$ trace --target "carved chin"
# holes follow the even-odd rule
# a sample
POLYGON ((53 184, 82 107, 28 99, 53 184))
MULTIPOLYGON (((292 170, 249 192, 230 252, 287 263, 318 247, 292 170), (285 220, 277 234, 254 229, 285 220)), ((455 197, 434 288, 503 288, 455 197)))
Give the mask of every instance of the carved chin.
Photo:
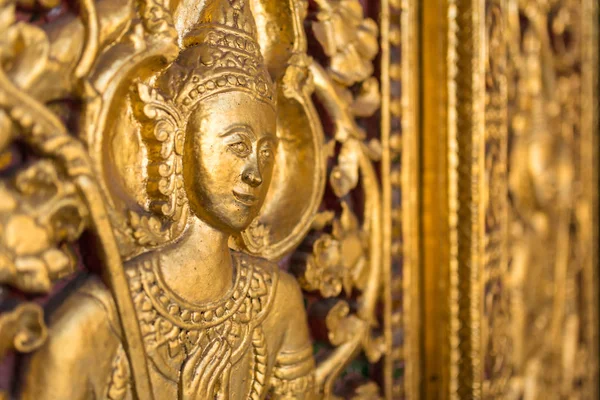
POLYGON ((249 227, 255 217, 255 213, 247 212, 240 212, 234 216, 226 216, 220 219, 220 228, 228 232, 237 234, 243 231, 249 227))
POLYGON ((233 198, 228 198, 227 200, 215 201, 210 205, 200 206, 192 210, 197 217, 218 229, 231 233, 237 233, 241 232, 247 228, 257 216, 260 209, 260 202, 253 202, 252 205, 249 201, 243 202, 233 198))

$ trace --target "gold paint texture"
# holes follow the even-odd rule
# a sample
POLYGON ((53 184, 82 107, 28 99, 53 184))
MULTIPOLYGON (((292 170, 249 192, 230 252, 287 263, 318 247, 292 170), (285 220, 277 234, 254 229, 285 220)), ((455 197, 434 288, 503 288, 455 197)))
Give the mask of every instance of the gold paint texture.
POLYGON ((21 399, 117 400, 304 399, 416 399, 598 399, 598 3, 593 0, 382 0, 364 5, 357 0, 117 0, 0 0, 0 300, 0 356, 29 352, 11 396, 21 399), (33 297, 50 294, 63 300, 47 311, 33 297), (356 369, 369 372, 356 379, 356 369))
MULTIPOLYGON (((375 115, 382 101, 374 60, 379 51, 379 23, 365 16, 359 1, 318 0, 309 11, 305 0, 181 0, 80 1, 72 10, 56 1, 1 0, 0 5, 0 156, 3 175, 0 181, 0 273, 4 299, 10 299, 9 287, 31 294, 51 294, 60 278, 78 276, 76 288, 62 293, 63 301, 44 321, 41 306, 26 302, 0 316, 1 355, 11 350, 31 354, 15 394, 21 399, 195 399, 334 398, 335 382, 358 355, 375 364, 386 351, 383 334, 376 329, 384 289, 382 263, 382 197, 376 165, 383 151, 378 137, 368 137, 359 120, 375 115), (318 294, 329 307, 324 317, 331 349, 315 361, 302 291, 318 294), (325 186, 335 195, 339 208, 324 209, 325 186), (319 49, 322 64, 308 51, 308 35, 319 49), (82 262, 93 272, 81 275, 76 266, 82 262), (278 266, 291 260, 294 276, 278 266), (33 161, 21 163, 17 151, 30 156, 33 161)), ((386 393, 374 380, 365 380, 355 391, 355 398, 373 399, 386 393)))
POLYGON ((598 3, 585 1, 452 0, 440 3, 444 11, 424 11, 429 28, 438 21, 439 30, 423 31, 425 82, 422 96, 433 95, 438 102, 424 99, 424 181, 425 299, 426 309, 434 311, 434 318, 425 314, 426 362, 423 375, 437 382, 424 388, 428 398, 543 399, 593 399, 598 397, 597 234, 597 115, 597 49, 598 3), (426 65, 443 56, 447 62, 443 69, 426 65), (447 183, 439 201, 434 196, 439 181, 447 183), (442 238, 430 239, 441 220, 442 238), (435 84, 444 85, 442 95, 432 93, 435 84), (445 118, 447 125, 429 121, 432 117, 445 118), (446 141, 444 146, 430 144, 436 139, 446 141), (445 38, 436 37, 440 31, 447 33, 445 38))

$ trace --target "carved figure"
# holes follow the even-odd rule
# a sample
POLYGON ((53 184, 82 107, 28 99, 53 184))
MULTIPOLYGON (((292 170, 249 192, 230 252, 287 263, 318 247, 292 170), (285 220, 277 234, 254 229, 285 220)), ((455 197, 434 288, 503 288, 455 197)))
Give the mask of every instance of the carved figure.
POLYGON ((512 94, 509 164, 508 185, 510 197, 509 222, 509 251, 510 273, 507 280, 510 297, 511 360, 513 377, 509 382, 515 398, 532 399, 557 396, 564 397, 573 396, 586 385, 580 384, 586 373, 577 365, 586 357, 581 335, 585 322, 580 311, 583 289, 578 282, 580 271, 577 239, 581 228, 577 219, 579 197, 580 173, 577 164, 580 143, 580 83, 574 55, 578 41, 572 39, 564 49, 562 41, 565 30, 574 38, 579 38, 578 26, 569 19, 577 13, 574 3, 557 4, 557 13, 547 4, 516 3, 513 12, 520 11, 527 24, 519 25, 519 15, 513 15, 512 32, 521 44, 513 44, 512 52, 515 59, 511 73, 517 83, 512 94))
MULTIPOLYGON (((0 348, 33 354, 23 366, 17 395, 25 399, 190 399, 333 398, 336 385, 346 366, 359 355, 373 364, 392 349, 391 330, 379 333, 378 325, 390 326, 391 313, 380 318, 376 311, 384 293, 382 253, 381 194, 375 164, 383 150, 376 137, 364 131, 358 119, 373 116, 381 102, 373 61, 378 52, 377 23, 364 16, 359 0, 320 0, 309 5, 305 0, 79 0, 77 7, 54 0, 0 0, 0 235, 0 268, 1 298, 12 300, 9 287, 30 293, 56 293, 63 302, 47 316, 26 297, 19 308, 1 315, 0 348), (298 279, 304 290, 321 292, 308 303, 327 330, 314 339, 328 342, 316 368, 298 279), (323 51, 310 58, 307 46, 309 34, 323 51), (63 290, 55 283, 76 271, 80 274, 63 290), (327 178, 337 203, 323 200, 327 178), (20 163, 18 154, 33 155, 32 163, 20 163), (332 123, 323 125, 320 114, 332 123)), ((380 388, 365 378, 346 391, 375 398, 380 388)), ((386 362, 385 380, 389 391, 393 370, 386 362)))
MULTIPOLYGON (((149 372, 155 399, 261 399, 275 386, 275 395, 312 399, 314 387, 314 363, 301 292, 295 279, 270 262, 229 250, 229 237, 248 228, 258 215, 270 185, 277 150, 276 123, 276 93, 256 40, 256 26, 246 1, 221 0, 204 8, 196 28, 185 36, 186 47, 174 63, 150 85, 137 84, 140 108, 136 111, 148 153, 147 192, 151 209, 167 217, 170 225, 185 219, 185 229, 157 252, 150 252, 131 259, 125 266, 147 356, 149 372)), ((87 278, 53 315, 48 342, 32 357, 23 391, 23 399, 102 399, 119 400, 131 398, 129 366, 124 353, 121 330, 110 291, 96 278, 87 278)))

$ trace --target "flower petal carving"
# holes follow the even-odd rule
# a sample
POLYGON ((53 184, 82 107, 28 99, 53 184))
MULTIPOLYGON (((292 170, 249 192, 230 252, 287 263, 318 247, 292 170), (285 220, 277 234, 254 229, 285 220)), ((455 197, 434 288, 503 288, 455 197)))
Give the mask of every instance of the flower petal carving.
POLYGON ((332 234, 322 234, 313 245, 313 252, 309 257, 306 264, 304 274, 299 281, 306 290, 319 290, 324 297, 334 297, 340 294, 342 290, 349 295, 354 287, 360 287, 366 271, 365 247, 358 220, 344 201, 342 216, 338 219, 332 220, 333 230, 332 234))
POLYGON ((343 301, 338 301, 332 308, 326 316, 326 325, 328 329, 328 336, 330 341, 334 346, 338 346, 349 341, 350 340, 355 337, 355 332, 363 328, 364 322, 354 315, 350 315, 350 308, 347 302, 343 301))
POLYGON ((360 143, 357 140, 349 139, 343 143, 338 159, 338 163, 333 169, 330 176, 330 183, 336 195, 341 198, 346 195, 357 186, 359 175, 359 164, 361 153, 360 143))
POLYGON ((312 30, 323 49, 326 55, 330 57, 330 70, 333 78, 347 87, 365 79, 373 74, 373 66, 372 59, 376 56, 378 49, 378 44, 377 40, 378 32, 377 24, 372 19, 364 18, 362 7, 358 0, 331 0, 322 2, 326 5, 317 15, 317 21, 313 23, 312 30))

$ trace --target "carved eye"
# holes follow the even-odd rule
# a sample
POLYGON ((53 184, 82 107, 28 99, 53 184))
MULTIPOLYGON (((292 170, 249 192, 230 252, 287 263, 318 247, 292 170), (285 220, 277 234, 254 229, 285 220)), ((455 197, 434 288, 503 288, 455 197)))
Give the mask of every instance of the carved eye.
POLYGON ((242 142, 237 142, 229 145, 229 148, 236 154, 240 156, 244 156, 248 154, 250 152, 250 148, 249 147, 246 143, 242 142))
POLYGON ((270 147, 266 146, 268 147, 263 147, 260 152, 260 154, 261 158, 266 159, 270 159, 273 155, 273 153, 270 147))

